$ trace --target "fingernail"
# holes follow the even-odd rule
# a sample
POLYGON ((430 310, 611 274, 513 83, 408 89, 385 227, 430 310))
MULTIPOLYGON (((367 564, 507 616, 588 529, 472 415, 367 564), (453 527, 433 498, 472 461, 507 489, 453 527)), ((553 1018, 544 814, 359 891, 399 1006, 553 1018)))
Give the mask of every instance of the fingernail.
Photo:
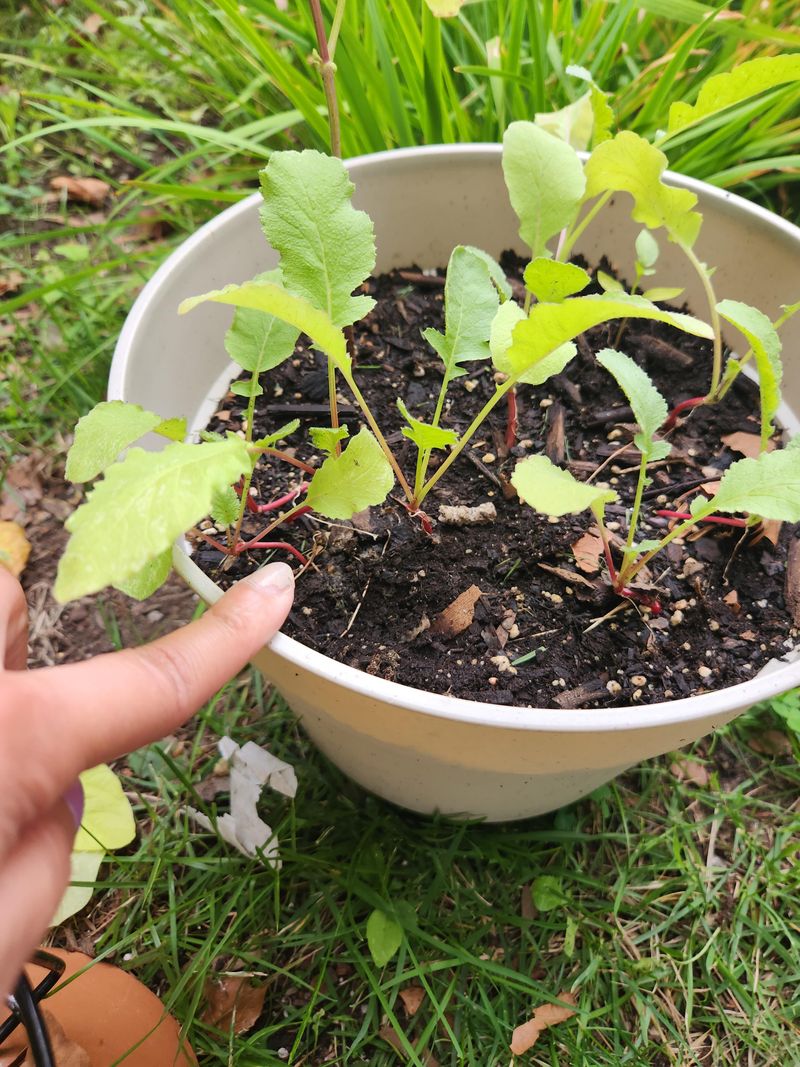
POLYGON ((84 791, 80 780, 76 780, 63 795, 63 799, 72 814, 75 824, 77 830, 81 825, 84 808, 84 791))
POLYGON ((283 593, 294 588, 294 575, 290 566, 282 562, 273 562, 247 576, 244 581, 263 590, 278 593, 283 593))

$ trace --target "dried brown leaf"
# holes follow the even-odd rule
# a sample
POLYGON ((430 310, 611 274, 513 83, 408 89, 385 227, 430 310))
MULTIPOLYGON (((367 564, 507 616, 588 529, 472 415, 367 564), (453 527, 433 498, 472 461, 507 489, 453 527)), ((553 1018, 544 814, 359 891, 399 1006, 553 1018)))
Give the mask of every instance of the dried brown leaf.
POLYGON ((679 781, 690 781, 701 788, 706 787, 709 783, 710 777, 709 773, 704 765, 696 761, 685 758, 681 758, 674 761, 670 767, 670 771, 679 781))
MULTIPOLYGON (((552 1026, 568 1019, 574 1015, 575 1011, 571 1008, 555 1004, 545 1004, 535 1009, 532 1018, 525 1023, 515 1028, 510 1047, 511 1052, 515 1055, 520 1055, 526 1052, 535 1044, 542 1032, 552 1026)), ((569 992, 562 992, 557 995, 559 1000, 574 1006, 576 1002, 575 996, 569 992)))
MULTIPOLYGON (((742 431, 738 431, 721 437, 721 442, 730 449, 739 453, 749 458, 757 458, 761 452, 761 440, 759 435, 742 431)), ((775 446, 774 442, 769 441, 767 445, 767 451, 773 450, 775 446)))
POLYGON ((723 597, 723 601, 728 605, 734 614, 739 614, 741 609, 739 601, 738 593, 735 589, 732 590, 723 597))
POLYGON ((578 584, 595 591, 595 585, 577 572, 564 568, 542 563, 537 563, 540 568, 560 578, 566 582, 578 584))
POLYGON ((58 1019, 46 1008, 42 1007, 41 1010, 47 1026, 51 1042, 54 1061, 61 1067, 92 1067, 92 1062, 87 1052, 79 1045, 68 1037, 58 1019))
POLYGON ((413 1017, 417 1012, 425 999, 426 993, 422 986, 412 985, 399 991, 399 996, 409 1017, 413 1017))
POLYGON ((791 543, 788 554, 785 582, 785 599, 795 626, 800 626, 800 540, 795 539, 791 543))
MULTIPOLYGON (((393 1026, 388 1021, 381 1026, 379 1032, 379 1036, 394 1048, 401 1056, 405 1058, 407 1054, 406 1049, 400 1036, 393 1026)), ((430 1052, 426 1052, 421 1055, 421 1060, 425 1067, 439 1067, 439 1062, 430 1052)))
POLYGON ((30 545, 21 526, 12 521, 0 521, 0 566, 4 566, 8 570, 16 577, 20 576, 26 565, 31 549, 30 545))
POLYGON ((17 291, 24 283, 25 279, 23 274, 17 270, 11 270, 0 274, 0 296, 17 291))
POLYGON ((474 618, 475 606, 482 593, 478 586, 472 585, 458 596, 440 613, 436 617, 430 627, 431 632, 447 637, 452 637, 461 633, 471 625, 474 618))
POLYGON ((791 754, 793 750, 791 741, 786 734, 778 730, 768 730, 747 739, 749 747, 760 754, 774 756, 791 754))
POLYGON ((100 179, 89 177, 57 176, 50 181, 50 188, 54 191, 60 193, 65 192, 68 199, 96 206, 103 203, 110 192, 110 186, 100 179))
POLYGON ((266 993, 266 986, 254 986, 246 976, 228 976, 218 981, 206 981, 205 989, 206 1006, 202 1014, 203 1021, 224 1031, 230 1031, 232 1026, 234 1034, 240 1035, 246 1033, 255 1025, 261 1014, 266 993))
POLYGON ((82 29, 84 33, 90 36, 95 36, 104 24, 104 18, 96 12, 89 15, 82 23, 82 29))
POLYGON ((603 552, 603 543, 597 527, 592 527, 583 534, 571 547, 577 566, 586 573, 593 574, 600 570, 600 557, 603 552))

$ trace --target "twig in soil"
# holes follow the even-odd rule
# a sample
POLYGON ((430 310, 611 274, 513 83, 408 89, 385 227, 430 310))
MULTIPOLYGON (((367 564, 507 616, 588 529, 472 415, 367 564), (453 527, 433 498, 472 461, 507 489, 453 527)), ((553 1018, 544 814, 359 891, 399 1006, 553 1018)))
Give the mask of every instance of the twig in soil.
POLYGON ((561 708, 567 710, 573 710, 584 706, 591 701, 609 696, 606 686, 609 675, 605 674, 598 678, 582 684, 572 689, 564 691, 555 697, 555 703, 561 708))
POLYGON ((695 361, 693 356, 679 349, 667 342, 650 334, 639 333, 632 336, 631 341, 636 343, 642 347, 646 360, 653 356, 684 369, 693 366, 695 361))
POLYGON ((621 446, 603 461, 600 465, 596 467, 586 480, 587 484, 592 482, 595 477, 609 464, 616 458, 625 452, 631 447, 629 442, 628 442, 621 446))
MULTIPOLYGON (((703 476, 681 482, 677 482, 661 486, 654 486, 648 489, 643 492, 643 499, 646 500, 656 498, 660 495, 671 496, 674 498, 674 494, 678 493, 683 494, 691 490, 712 480, 706 476, 703 476)), ((659 462, 664 466, 668 465, 668 460, 659 462)), ((658 465, 656 464, 650 464, 649 469, 658 465)))
POLYGON ((746 527, 738 539, 724 568, 723 573, 723 584, 728 584, 728 574, 731 567, 748 539, 750 531, 746 527))
POLYGON ((517 395, 516 388, 512 388, 507 395, 507 421, 505 435, 505 446, 510 450, 516 445, 518 436, 518 414, 517 395))
POLYGON ((419 272, 407 271, 401 270, 397 272, 400 278, 414 285, 424 288, 443 288, 445 284, 446 280, 444 276, 436 275, 429 275, 419 272))
POLYGON ((631 406, 621 406, 610 409, 604 409, 593 414, 592 418, 584 421, 584 425, 589 428, 596 428, 606 425, 611 422, 630 422, 635 418, 631 406))
POLYGON ((469 461, 487 478, 499 489, 502 490, 503 486, 500 480, 475 454, 466 449, 464 454, 469 461))
POLYGON ((564 460, 566 453, 565 428, 565 410, 562 404, 556 401, 551 406, 548 411, 548 429, 545 444, 545 453, 554 465, 559 466, 564 460))
POLYGON ((631 600, 626 599, 618 604, 607 613, 599 618, 594 619, 588 627, 582 631, 583 635, 587 634, 621 612, 636 607, 631 600))
MULTIPOLYGON (((357 616, 360 611, 362 606, 372 579, 372 575, 370 575, 363 589, 358 602, 354 610, 351 615, 346 627, 339 636, 341 638, 347 635, 354 623, 357 616)), ((381 554, 380 559, 384 556, 391 538, 390 531, 387 535, 381 554)))

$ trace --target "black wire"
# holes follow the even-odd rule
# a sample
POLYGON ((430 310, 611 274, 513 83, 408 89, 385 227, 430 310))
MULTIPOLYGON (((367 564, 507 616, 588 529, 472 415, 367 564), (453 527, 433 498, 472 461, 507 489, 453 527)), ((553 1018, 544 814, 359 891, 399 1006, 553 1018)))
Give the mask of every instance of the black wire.
POLYGON ((23 974, 18 981, 13 998, 15 1007, 26 1030, 30 1049, 35 1067, 56 1067, 46 1026, 40 1014, 34 997, 32 988, 27 978, 23 974))

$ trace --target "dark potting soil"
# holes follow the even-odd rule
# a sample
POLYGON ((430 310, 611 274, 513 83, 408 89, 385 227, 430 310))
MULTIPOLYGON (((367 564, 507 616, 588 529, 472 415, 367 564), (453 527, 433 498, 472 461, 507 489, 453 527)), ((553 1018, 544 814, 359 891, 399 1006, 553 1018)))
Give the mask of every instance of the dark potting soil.
MULTIPOLYGON (((543 452, 582 480, 606 481, 619 493, 620 501, 607 509, 608 527, 621 545, 639 470, 631 411, 611 376, 597 365, 594 354, 605 346, 619 347, 645 367, 670 405, 706 392, 710 378, 711 344, 662 324, 633 319, 617 341, 619 322, 592 329, 578 339, 578 355, 563 373, 539 387, 518 388, 518 445, 505 447, 506 405, 501 402, 464 453, 425 500, 424 510, 435 522, 432 536, 404 509, 397 485, 385 503, 345 523, 305 516, 271 534, 314 558, 298 581, 296 601, 284 631, 332 658, 381 677, 442 694, 502 704, 568 708, 610 706, 683 697, 750 679, 769 659, 785 654, 798 639, 798 623, 787 609, 785 583, 798 587, 799 551, 789 552, 798 531, 785 525, 761 538, 711 523, 656 557, 644 582, 644 600, 659 600, 661 611, 613 595, 596 539, 582 539, 594 527, 590 514, 549 519, 520 504, 508 482, 518 459, 543 452), (491 504, 497 519, 483 524, 455 526, 439 520, 440 506, 491 504), (466 607, 441 615, 463 593, 466 607)), ((441 361, 420 336, 424 326, 443 328, 443 282, 411 268, 375 278, 364 285, 378 305, 355 330, 359 385, 406 473, 414 472, 415 448, 402 434, 396 396, 420 419, 431 420, 441 380, 441 361)), ((655 514, 660 509, 682 510, 742 454, 722 437, 759 434, 757 388, 742 375, 721 405, 697 408, 670 436, 674 449, 666 460, 651 465, 639 539, 661 537, 671 520, 655 514)), ((292 359, 263 377, 255 430, 257 437, 296 417, 302 425, 286 442, 286 451, 316 466, 323 459, 311 449, 307 427, 328 424, 326 361, 301 341, 292 359)), ((492 366, 480 361, 450 386, 442 423, 461 433, 495 389, 492 366)), ((271 457, 262 460, 253 477, 259 503, 276 499, 301 483, 303 472, 271 457)), ((195 558, 224 587, 263 564, 265 552, 244 553, 226 569, 222 555, 198 539, 195 558)), ((242 429, 243 400, 228 394, 209 429, 242 429)), ((340 417, 354 435, 364 421, 348 396, 341 395, 340 417)), ((242 536, 246 541, 264 529, 271 516, 247 514, 242 536)), ((523 263, 508 253, 502 262, 519 295, 523 263)), ((435 452, 430 471, 444 458, 435 452)))

